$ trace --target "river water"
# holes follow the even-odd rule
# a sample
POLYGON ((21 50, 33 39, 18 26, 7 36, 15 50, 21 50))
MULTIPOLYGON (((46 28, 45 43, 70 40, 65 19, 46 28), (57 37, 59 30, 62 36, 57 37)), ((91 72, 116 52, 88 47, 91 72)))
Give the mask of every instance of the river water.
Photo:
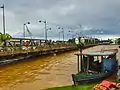
MULTIPOLYGON (((72 81, 71 74, 76 73, 77 71, 77 58, 74 54, 79 52, 77 51, 70 51, 65 53, 54 55, 44 56, 30 60, 24 61, 17 63, 5 66, 4 67, 0 67, 0 90, 40 90, 46 88, 58 86, 71 85, 72 85, 72 81)), ((116 45, 111 45, 107 46, 101 45, 103 46, 98 46, 83 50, 85 51, 83 52, 90 51, 94 51, 108 48, 115 49, 119 47, 116 45)), ((117 56, 118 60, 120 57, 120 53, 118 53, 117 56)))

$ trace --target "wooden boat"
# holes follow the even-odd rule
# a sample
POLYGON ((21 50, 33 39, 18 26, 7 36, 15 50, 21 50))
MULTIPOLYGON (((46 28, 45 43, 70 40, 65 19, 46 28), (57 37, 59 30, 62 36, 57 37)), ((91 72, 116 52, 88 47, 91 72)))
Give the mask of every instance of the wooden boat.
POLYGON ((76 74, 72 74, 72 77, 74 85, 79 84, 83 84, 97 82, 101 81, 110 76, 113 74, 115 74, 117 70, 118 66, 118 62, 116 58, 116 53, 119 51, 116 49, 112 49, 108 50, 105 50, 93 52, 88 52, 80 54, 75 54, 78 58, 78 73, 76 74), (79 57, 81 57, 81 60, 79 60, 79 57), (80 65, 81 63, 81 67, 80 69, 80 65), (80 70, 81 68, 81 72, 80 70))

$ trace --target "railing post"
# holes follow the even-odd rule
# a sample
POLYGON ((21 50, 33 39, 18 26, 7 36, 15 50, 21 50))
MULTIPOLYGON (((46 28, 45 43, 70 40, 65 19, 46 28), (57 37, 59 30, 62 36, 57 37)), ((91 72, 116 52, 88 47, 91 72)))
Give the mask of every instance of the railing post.
POLYGON ((41 45, 41 39, 39 43, 40 43, 40 47, 41 45))
POLYGON ((77 66, 78 70, 78 74, 80 72, 80 68, 79 65, 80 65, 79 62, 80 64, 79 59, 79 55, 77 55, 77 56, 78 68, 77 66))
POLYGON ((20 54, 22 50, 22 40, 20 38, 20 54))
POLYGON ((81 71, 83 71, 83 64, 82 53, 82 47, 80 47, 80 53, 81 65, 81 71))

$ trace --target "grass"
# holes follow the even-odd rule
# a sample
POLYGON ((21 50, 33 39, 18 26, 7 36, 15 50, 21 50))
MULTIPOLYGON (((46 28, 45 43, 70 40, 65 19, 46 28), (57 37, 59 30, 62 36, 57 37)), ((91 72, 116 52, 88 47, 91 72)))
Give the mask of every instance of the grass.
POLYGON ((45 90, 92 90, 92 88, 97 84, 85 84, 87 85, 83 85, 71 86, 67 86, 59 87, 49 88, 45 90))

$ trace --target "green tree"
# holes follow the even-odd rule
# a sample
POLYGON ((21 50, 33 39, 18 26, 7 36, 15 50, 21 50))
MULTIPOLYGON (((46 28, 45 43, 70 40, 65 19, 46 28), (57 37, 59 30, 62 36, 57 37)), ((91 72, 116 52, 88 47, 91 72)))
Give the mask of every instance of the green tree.
POLYGON ((0 43, 3 43, 4 41, 4 45, 2 46, 6 46, 6 40, 10 40, 12 37, 10 34, 6 33, 5 35, 0 32, 0 43))
POLYGON ((5 41, 11 39, 12 37, 10 34, 6 33, 5 35, 0 32, 0 41, 5 41))
POLYGON ((118 38, 117 41, 118 44, 120 44, 120 38, 118 38))
POLYGON ((69 39, 68 42, 76 44, 75 43, 75 38, 71 39, 69 39))
POLYGON ((109 43, 113 43, 112 39, 108 39, 109 41, 109 43))

